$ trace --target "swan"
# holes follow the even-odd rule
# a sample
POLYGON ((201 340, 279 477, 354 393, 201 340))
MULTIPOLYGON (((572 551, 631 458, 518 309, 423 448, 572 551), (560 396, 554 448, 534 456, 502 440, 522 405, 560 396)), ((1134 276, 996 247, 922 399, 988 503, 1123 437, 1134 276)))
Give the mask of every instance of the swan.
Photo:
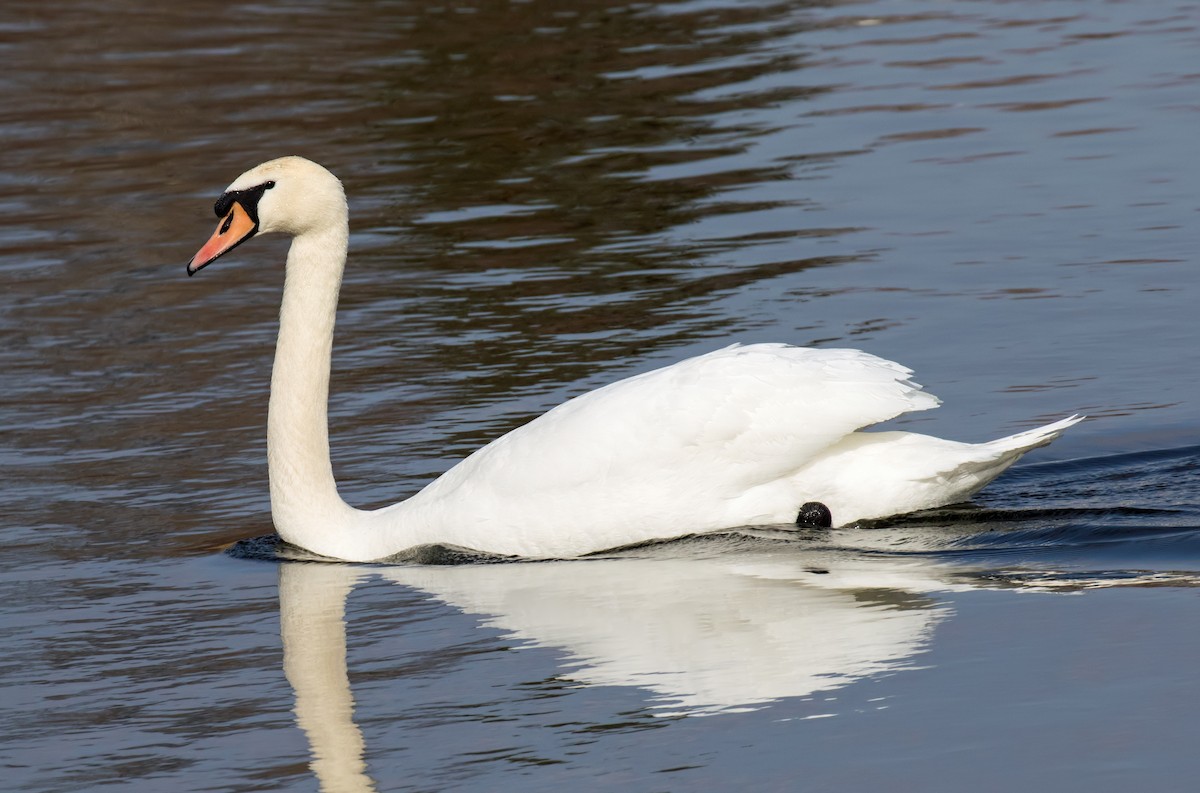
POLYGON ((329 454, 327 406, 335 312, 348 248, 348 207, 341 182, 320 164, 290 155, 264 163, 240 175, 216 201, 217 229, 186 266, 190 276, 257 234, 280 232, 293 236, 287 259, 268 411, 268 462, 272 520, 281 539, 319 555, 352 562, 380 560, 423 545, 444 544, 494 554, 533 558, 568 558, 633 544, 750 525, 793 522, 801 506, 817 507, 824 525, 841 526, 963 501, 987 484, 1029 450, 1050 442, 1084 417, 1075 416, 991 442, 968 444, 900 431, 859 431, 900 414, 937 407, 939 400, 910 379, 911 369, 859 350, 802 348, 779 343, 734 345, 610 384, 568 401, 477 450, 407 500, 375 510, 356 510, 339 497, 329 454))

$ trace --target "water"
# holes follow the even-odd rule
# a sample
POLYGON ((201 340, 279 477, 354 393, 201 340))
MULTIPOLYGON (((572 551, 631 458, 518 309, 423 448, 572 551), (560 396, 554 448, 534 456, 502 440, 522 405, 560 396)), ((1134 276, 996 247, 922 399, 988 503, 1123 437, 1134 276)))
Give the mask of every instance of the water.
POLYGON ((1189 2, 872 2, 828 4, 542 2, 173 4, 124 1, 11 2, 0 13, 0 421, 0 512, 6 553, 0 567, 0 752, 7 788, 22 790, 737 790, 1190 790, 1200 765, 1195 758, 1200 429, 1196 316, 1198 27, 1189 2), (580 561, 527 564, 348 566, 269 560, 269 541, 231 556, 230 544, 270 533, 263 426, 284 241, 260 239, 188 280, 182 267, 211 231, 210 203, 240 171, 286 152, 311 156, 341 175, 351 200, 353 246, 339 318, 331 412, 335 468, 347 499, 364 507, 400 499, 478 445, 576 392, 736 340, 855 346, 907 363, 945 406, 901 421, 902 426, 977 441, 1081 411, 1094 417, 981 494, 974 505, 857 530, 803 535, 764 527, 580 561))

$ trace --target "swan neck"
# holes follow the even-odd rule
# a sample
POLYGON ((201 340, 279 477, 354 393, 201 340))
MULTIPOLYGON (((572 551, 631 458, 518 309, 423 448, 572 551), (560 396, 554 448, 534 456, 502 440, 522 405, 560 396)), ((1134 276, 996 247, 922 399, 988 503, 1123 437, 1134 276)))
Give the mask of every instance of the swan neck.
POLYGON ((348 230, 344 224, 316 232, 307 232, 294 238, 288 255, 268 415, 268 454, 273 519, 282 538, 320 553, 337 525, 345 521, 350 509, 338 495, 330 458, 327 412, 333 334, 339 290, 346 257, 348 230))
POLYGON ((348 228, 343 215, 342 223, 318 232, 307 232, 294 238, 288 256, 268 415, 268 456, 272 517, 277 531, 284 540, 318 554, 350 561, 370 561, 421 543, 429 528, 425 514, 412 499, 378 511, 362 511, 349 506, 339 495, 331 464, 327 411, 335 314, 347 250, 348 228))

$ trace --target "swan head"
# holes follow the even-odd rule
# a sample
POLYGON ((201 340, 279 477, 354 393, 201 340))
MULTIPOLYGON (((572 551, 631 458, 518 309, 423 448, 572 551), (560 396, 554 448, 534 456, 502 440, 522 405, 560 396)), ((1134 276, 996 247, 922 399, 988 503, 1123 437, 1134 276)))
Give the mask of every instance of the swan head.
POLYGON ((346 222, 347 211, 345 195, 340 181, 328 170, 316 163, 298 156, 287 156, 260 164, 236 178, 214 204, 214 212, 220 220, 214 233, 186 266, 189 276, 257 234, 281 232, 296 236, 346 222))

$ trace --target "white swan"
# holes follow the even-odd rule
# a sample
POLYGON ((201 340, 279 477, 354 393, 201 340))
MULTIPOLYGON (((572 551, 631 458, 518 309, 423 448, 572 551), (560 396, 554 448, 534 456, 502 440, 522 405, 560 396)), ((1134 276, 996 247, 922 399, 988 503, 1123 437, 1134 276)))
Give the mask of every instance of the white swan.
POLYGON ((569 401, 474 452, 410 499, 372 512, 349 507, 338 494, 329 456, 327 406, 334 319, 348 243, 348 208, 340 181, 323 167, 299 157, 284 157, 259 165, 237 178, 215 204, 218 229, 187 266, 189 276, 257 233, 284 232, 293 236, 287 261, 268 417, 268 459, 273 522, 281 538, 315 553, 349 561, 378 560, 425 544, 442 543, 492 553, 538 558, 575 556, 635 543, 755 524, 792 522, 805 501, 826 505, 836 526, 964 501, 1029 450, 1049 442, 1083 417, 1073 416, 1040 428, 982 444, 965 444, 906 432, 856 432, 906 412, 936 407, 938 400, 909 379, 910 369, 857 350, 807 349, 780 344, 735 345, 614 383, 569 401))

